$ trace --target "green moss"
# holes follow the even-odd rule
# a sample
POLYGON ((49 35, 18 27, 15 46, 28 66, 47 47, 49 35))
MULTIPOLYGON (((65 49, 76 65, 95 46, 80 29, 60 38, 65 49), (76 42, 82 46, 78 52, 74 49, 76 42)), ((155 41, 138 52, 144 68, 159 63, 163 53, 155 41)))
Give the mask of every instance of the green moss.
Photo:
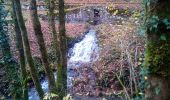
POLYGON ((152 73, 157 74, 164 76, 170 76, 169 72, 170 68, 170 43, 166 41, 167 42, 163 41, 148 41, 147 46, 147 48, 145 58, 144 66, 148 68, 150 69, 148 70, 152 73))
POLYGON ((57 71, 57 84, 56 82, 57 90, 57 95, 59 95, 59 98, 62 100, 65 95, 66 95, 67 83, 67 70, 66 66, 62 66, 61 64, 58 64, 57 71))

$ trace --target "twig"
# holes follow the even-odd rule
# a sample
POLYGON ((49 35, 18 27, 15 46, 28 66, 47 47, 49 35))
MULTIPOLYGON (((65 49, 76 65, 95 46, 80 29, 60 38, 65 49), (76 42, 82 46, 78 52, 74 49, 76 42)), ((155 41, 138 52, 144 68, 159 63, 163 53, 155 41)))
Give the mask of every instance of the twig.
POLYGON ((122 82, 116 72, 116 76, 123 88, 127 96, 128 100, 131 100, 126 88, 122 82))

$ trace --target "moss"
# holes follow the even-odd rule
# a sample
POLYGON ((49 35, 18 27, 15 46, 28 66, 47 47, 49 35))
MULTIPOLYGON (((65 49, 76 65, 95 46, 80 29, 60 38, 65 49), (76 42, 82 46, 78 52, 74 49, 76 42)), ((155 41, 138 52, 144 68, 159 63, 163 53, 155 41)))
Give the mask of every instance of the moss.
POLYGON ((169 72, 170 68, 170 43, 166 41, 167 42, 163 41, 148 41, 147 46, 147 48, 145 58, 144 66, 149 68, 150 72, 156 74, 164 76, 170 76, 169 72))
POLYGON ((57 72, 57 80, 56 84, 57 88, 57 94, 58 94, 60 99, 61 99, 66 95, 67 83, 67 68, 66 67, 61 65, 62 64, 58 64, 58 65, 57 69, 58 67, 57 72))
MULTIPOLYGON (((156 24, 152 24, 146 23, 150 26, 147 26, 147 29, 148 39, 146 52, 144 66, 149 68, 150 72, 156 74, 163 76, 170 76, 170 73, 168 72, 170 69, 170 33, 169 35, 170 30, 166 28, 168 27, 166 25, 163 21, 164 19, 169 18, 170 8, 169 6, 170 2, 159 0, 155 2, 156 1, 152 0, 150 2, 150 8, 155 8, 151 10, 153 11, 147 13, 149 17, 154 16, 158 17, 157 24, 157 25, 154 30, 149 30, 149 28, 154 26, 156 24), (158 4, 160 5, 156 7, 154 6, 158 4), (164 11, 162 11, 163 9, 161 8, 164 8, 164 11)), ((149 18, 146 20, 151 21, 154 19, 149 18)))

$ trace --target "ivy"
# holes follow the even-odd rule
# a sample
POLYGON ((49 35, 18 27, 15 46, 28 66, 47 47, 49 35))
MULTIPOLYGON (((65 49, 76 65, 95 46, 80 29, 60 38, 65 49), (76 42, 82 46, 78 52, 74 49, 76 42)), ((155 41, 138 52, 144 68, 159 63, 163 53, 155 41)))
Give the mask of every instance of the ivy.
POLYGON ((167 27, 165 28, 170 29, 170 19, 169 21, 166 17, 164 20, 163 18, 163 22, 167 27))
POLYGON ((7 76, 7 80, 9 83, 10 96, 11 94, 13 98, 13 99, 18 100, 22 100, 22 98, 20 94, 22 93, 21 86, 21 80, 19 72, 19 68, 17 62, 13 57, 10 50, 9 40, 9 36, 7 35, 8 31, 8 23, 6 19, 7 15, 8 15, 6 10, 5 9, 5 8, 1 1, 0 4, 0 45, 3 56, 3 57, 0 62, 0 64, 2 64, 5 69, 7 76))
POLYGON ((155 33, 159 30, 158 29, 159 20, 158 16, 151 16, 153 17, 149 18, 146 24, 146 26, 149 30, 150 32, 155 33))
POLYGON ((160 89, 161 88, 157 87, 155 89, 155 94, 158 95, 159 95, 160 91, 160 89))
POLYGON ((165 35, 163 33, 160 37, 160 40, 165 40, 163 41, 167 40, 165 35))

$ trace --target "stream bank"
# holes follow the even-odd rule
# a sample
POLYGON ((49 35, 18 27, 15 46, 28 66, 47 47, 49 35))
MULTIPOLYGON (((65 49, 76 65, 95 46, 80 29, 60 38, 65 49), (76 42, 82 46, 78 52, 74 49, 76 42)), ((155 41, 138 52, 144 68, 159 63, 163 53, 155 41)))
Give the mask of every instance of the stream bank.
MULTIPOLYGON (((68 84, 69 88, 68 92, 76 99, 79 100, 87 100, 85 99, 91 100, 89 99, 96 100, 102 100, 102 96, 108 98, 111 94, 112 99, 109 100, 115 100, 116 98, 115 94, 119 96, 123 94, 122 86, 120 86, 120 83, 115 76, 119 72, 124 74, 120 74, 122 78, 128 78, 129 72, 127 66, 129 67, 128 63, 126 59, 123 59, 127 57, 123 55, 125 52, 125 47, 127 47, 127 44, 131 42, 135 44, 136 47, 137 42, 131 41, 129 39, 137 41, 141 40, 138 36, 134 34, 136 29, 139 24, 137 25, 134 21, 130 22, 128 18, 120 17, 122 16, 111 15, 103 8, 101 8, 102 12, 99 13, 103 16, 100 16, 100 23, 93 27, 93 29, 97 31, 95 35, 88 35, 88 39, 85 39, 88 33, 87 31, 86 35, 79 38, 69 40, 73 42, 68 45, 68 47, 73 49, 68 51, 68 59, 72 62, 68 62, 70 65, 68 69, 69 77, 68 81, 72 84, 68 84), (95 53, 84 53, 85 50, 87 52, 92 51, 96 52, 93 47, 97 47, 101 48, 101 50, 99 54, 99 59, 92 61, 88 55, 92 55, 92 58, 96 56, 95 53), (122 67, 127 69, 127 75, 120 71, 122 67), (83 41, 89 41, 89 43, 95 43, 95 45, 87 45, 88 42, 81 42, 83 41), (96 41, 93 37, 97 38, 97 46, 95 42, 90 42, 92 41, 96 41), (122 54, 124 58, 120 58, 122 57, 122 54), (78 44, 77 46, 75 45, 78 44)), ((52 39, 47 28, 48 23, 46 22, 42 22, 43 32, 45 35, 46 44, 49 45, 52 39)), ((33 35, 33 32, 30 32, 29 35, 30 42, 32 47, 31 49, 34 55, 38 54, 37 48, 38 48, 33 35)), ((80 22, 75 22, 75 21, 77 17, 74 17, 74 19, 70 19, 67 24, 70 22, 74 22, 76 28, 73 32, 71 27, 69 31, 67 32, 71 31, 73 33, 78 32, 81 26, 82 29, 82 25, 78 25, 76 24, 80 22)), ((48 84, 44 76, 45 75, 43 75, 41 80, 44 91, 47 92, 48 90, 48 84)), ((33 89, 32 94, 29 94, 34 96, 36 96, 35 89, 33 89)), ((94 23, 90 21, 94 19, 89 18, 87 21, 91 24, 93 24, 94 23)), ((94 11, 91 10, 86 12, 90 13, 89 14, 94 11)), ((34 100, 39 99, 35 97, 32 99, 34 100)), ((74 12, 71 16, 75 16, 74 12)), ((75 36, 78 34, 72 34, 75 36)), ((30 27, 29 24, 28 27, 30 27)), ((92 33, 94 33, 93 30, 92 33)), ((49 48, 49 46, 46 47, 49 48)), ((131 47, 134 48, 134 46, 131 47)), ((92 9, 94 8, 89 8, 92 9)))
MULTIPOLYGON (((98 47, 97 43, 96 32, 93 30, 89 30, 82 40, 76 43, 75 44, 72 49, 71 47, 68 53, 70 56, 70 58, 68 60, 68 68, 67 72, 68 76, 66 77, 68 77, 67 81, 68 83, 67 85, 69 89, 67 90, 69 90, 74 87, 73 86, 75 82, 75 77, 78 78, 82 78, 83 74, 83 73, 78 71, 77 69, 85 67, 81 65, 92 65, 90 64, 98 58, 98 47)), ((33 86, 30 90, 29 88, 29 100, 39 100, 38 94, 37 93, 34 87, 33 86)), ((45 93, 49 92, 48 91, 48 83, 46 79, 46 78, 40 82, 45 93)), ((95 78, 94 76, 90 76, 90 78, 95 78)), ((55 75, 56 77, 56 73, 54 73, 55 75)), ((92 66, 87 66, 90 67, 92 66)))

